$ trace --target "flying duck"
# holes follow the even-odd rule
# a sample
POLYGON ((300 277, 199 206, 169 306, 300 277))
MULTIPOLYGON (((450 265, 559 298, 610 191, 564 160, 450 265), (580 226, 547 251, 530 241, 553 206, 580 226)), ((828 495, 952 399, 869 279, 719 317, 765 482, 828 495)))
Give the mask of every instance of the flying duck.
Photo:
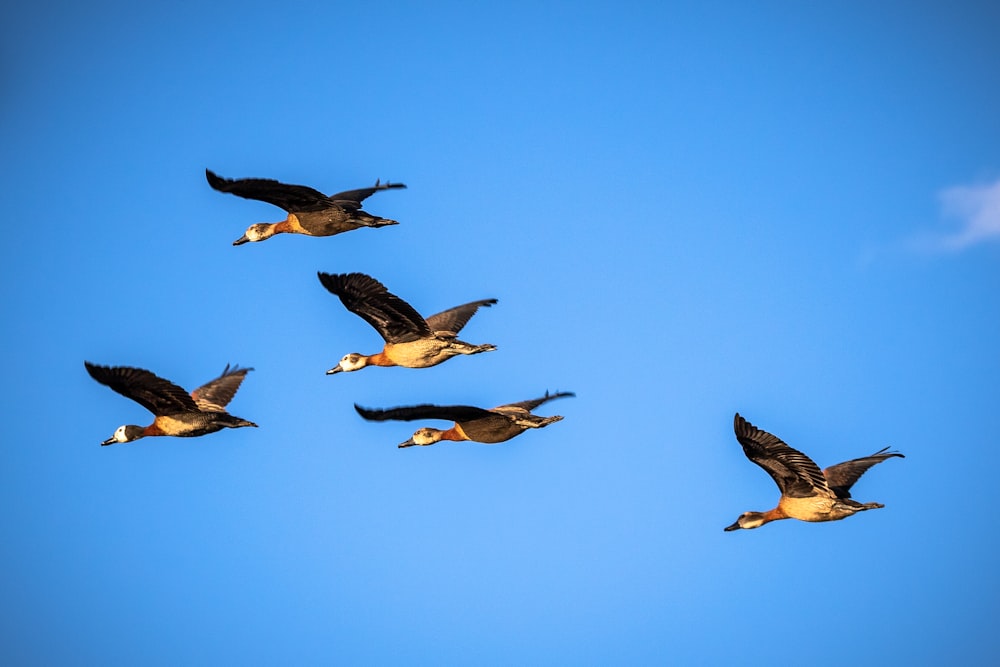
POLYGON ((383 351, 370 355, 352 353, 345 355, 327 374, 356 371, 368 366, 401 366, 411 368, 425 368, 439 364, 456 355, 467 355, 496 350, 496 346, 492 344, 473 345, 457 339, 457 334, 480 307, 488 307, 498 302, 495 298, 471 302, 431 316, 425 319, 410 305, 387 290, 383 284, 368 275, 360 273, 334 274, 319 272, 318 277, 324 287, 339 298, 348 310, 358 315, 375 328, 385 341, 383 351))
POLYGON ((405 188, 401 183, 377 183, 372 187, 346 191, 328 196, 307 186, 285 184, 271 179, 250 178, 244 179, 225 179, 206 169, 206 177, 212 188, 221 192, 227 192, 245 198, 267 202, 283 209, 288 213, 287 220, 275 223, 259 223, 250 225, 243 236, 232 243, 234 245, 265 240, 278 233, 294 233, 312 236, 330 236, 362 227, 378 227, 399 224, 395 221, 372 215, 361 209, 361 202, 377 191, 390 189, 405 188))
POLYGON ((398 445, 399 448, 431 445, 442 440, 459 441, 466 440, 490 444, 507 441, 530 428, 540 428, 561 420, 562 416, 542 417, 532 414, 532 410, 548 401, 563 397, 574 396, 572 392, 560 392, 552 394, 547 393, 543 397, 500 406, 490 409, 468 406, 440 406, 428 404, 382 410, 363 408, 355 404, 356 411, 365 419, 371 421, 401 420, 406 421, 429 419, 449 420, 456 423, 449 429, 422 428, 417 430, 410 439, 398 445))
POLYGON ((811 522, 840 520, 858 512, 885 507, 878 503, 860 503, 852 499, 849 492, 854 483, 871 467, 889 458, 904 456, 900 453, 888 451, 887 447, 870 456, 847 461, 822 470, 807 456, 792 448, 775 436, 752 425, 737 413, 734 418, 734 430, 747 458, 761 467, 774 479, 781 493, 777 507, 764 512, 745 512, 732 524, 726 527, 725 531, 756 528, 771 521, 790 518, 811 522))
POLYGON ((255 423, 231 415, 224 409, 236 393, 250 368, 226 367, 220 376, 188 394, 183 388, 144 369, 122 366, 102 366, 85 362, 86 370, 96 381, 137 402, 156 416, 150 426, 123 425, 116 430, 112 437, 102 442, 101 446, 134 441, 147 436, 167 436, 190 437, 205 435, 225 428, 256 427, 255 423))

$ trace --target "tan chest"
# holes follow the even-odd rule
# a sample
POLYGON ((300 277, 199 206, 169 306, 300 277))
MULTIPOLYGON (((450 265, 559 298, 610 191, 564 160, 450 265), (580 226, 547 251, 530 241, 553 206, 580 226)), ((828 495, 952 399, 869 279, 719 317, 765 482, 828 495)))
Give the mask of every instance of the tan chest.
POLYGON ((182 436, 188 434, 196 428, 196 424, 192 424, 189 416, 185 415, 183 416, 160 416, 156 417, 154 422, 156 427, 165 435, 177 435, 182 436))
POLYGON ((834 499, 821 496, 806 498, 791 498, 783 497, 779 503, 779 507, 788 517, 804 521, 817 522, 838 519, 843 517, 833 515, 834 499))
POLYGON ((440 363, 452 355, 447 352, 448 344, 435 339, 422 339, 406 343, 390 344, 386 345, 384 355, 397 365, 412 368, 422 368, 432 366, 440 363))

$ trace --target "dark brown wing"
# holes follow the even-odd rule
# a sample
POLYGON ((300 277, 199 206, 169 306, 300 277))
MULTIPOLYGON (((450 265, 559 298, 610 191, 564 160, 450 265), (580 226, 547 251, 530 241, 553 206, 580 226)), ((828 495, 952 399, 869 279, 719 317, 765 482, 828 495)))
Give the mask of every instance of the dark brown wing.
POLYGON ((545 396, 538 398, 500 406, 498 409, 509 408, 522 409, 528 412, 532 412, 536 408, 548 401, 563 397, 572 397, 576 395, 572 392, 558 392, 551 394, 546 392, 545 396))
POLYGON ((328 199, 336 203, 337 205, 349 210, 355 211, 360 209, 362 202, 377 191, 391 189, 399 189, 406 188, 406 185, 401 183, 381 183, 377 181, 374 187, 364 188, 341 192, 329 196, 328 199))
POLYGON ((737 413, 734 418, 734 430, 747 458, 761 467, 773 478, 783 495, 796 498, 809 497, 819 494, 832 495, 823 473, 809 457, 792 448, 775 436, 754 426, 745 420, 737 413))
POLYGON ((496 414, 489 410, 470 406, 440 406, 427 404, 393 408, 384 410, 363 408, 355 404, 355 409, 365 420, 378 421, 394 420, 409 421, 427 419, 435 419, 459 422, 472 420, 490 416, 496 414))
POLYGON ((497 299, 487 299, 465 304, 428 317, 426 321, 429 328, 436 332, 445 332, 457 335, 464 326, 480 307, 488 307, 497 303, 497 299))
POLYGON ((101 366, 85 362, 85 366, 88 372, 96 381, 109 387, 114 391, 135 401, 157 416, 199 411, 194 399, 181 387, 146 370, 129 367, 115 367, 101 366))
POLYGON ((200 410, 211 412, 225 412, 225 408, 237 392, 246 375, 253 368, 240 368, 234 365, 231 369, 228 364, 219 377, 205 384, 193 391, 191 395, 200 410))
POLYGON ((322 193, 307 186, 285 184, 275 180, 254 178, 240 179, 228 179, 220 177, 206 168, 206 177, 211 187, 221 192, 227 192, 244 198, 262 201, 279 207, 290 213, 321 210, 331 207, 334 203, 322 193))
POLYGON ((901 453, 888 451, 888 446, 873 455, 844 462, 826 468, 823 472, 830 488, 839 498, 850 498, 850 489, 869 468, 889 458, 896 457, 906 458, 901 453))
POLYGON ((341 274, 330 274, 319 272, 318 276, 320 281, 327 290, 338 296, 346 308, 361 317, 379 332, 385 341, 391 343, 407 342, 430 336, 432 332, 426 321, 409 304, 389 292, 380 282, 369 276, 361 273, 341 274))

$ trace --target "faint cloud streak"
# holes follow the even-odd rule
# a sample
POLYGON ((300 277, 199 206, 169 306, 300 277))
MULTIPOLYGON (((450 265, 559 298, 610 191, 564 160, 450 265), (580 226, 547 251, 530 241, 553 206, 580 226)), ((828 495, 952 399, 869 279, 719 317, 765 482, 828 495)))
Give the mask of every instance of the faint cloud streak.
POLYGON ((958 252, 976 244, 1000 239, 1000 178, 993 183, 981 185, 951 187, 941 192, 940 197, 943 215, 947 218, 958 220, 960 228, 954 233, 921 238, 919 245, 943 251, 958 252))

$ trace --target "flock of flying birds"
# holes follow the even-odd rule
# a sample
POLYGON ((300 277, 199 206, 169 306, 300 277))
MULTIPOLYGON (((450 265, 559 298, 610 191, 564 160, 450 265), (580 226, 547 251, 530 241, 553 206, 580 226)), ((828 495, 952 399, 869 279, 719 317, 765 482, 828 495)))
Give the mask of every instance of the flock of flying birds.
MULTIPOLYGON (((479 308, 496 304, 496 298, 467 303, 425 318, 377 280, 363 273, 333 274, 319 272, 319 281, 350 310, 370 324, 385 341, 382 351, 372 354, 348 353, 327 374, 357 371, 369 366, 400 366, 419 369, 437 365, 457 355, 472 355, 495 350, 494 344, 472 344, 459 340, 457 335, 479 308)), ((904 456, 886 448, 870 456, 851 460, 822 470, 807 456, 789 446, 775 436, 755 427, 736 413, 733 428, 747 458, 764 469, 774 480, 781 493, 777 507, 764 512, 744 512, 726 531, 755 528, 774 520, 792 518, 812 522, 840 520, 860 511, 884 507, 878 503, 861 503, 851 499, 850 488, 869 468, 889 458, 904 456)), ((228 428, 257 427, 255 423, 229 414, 226 409, 250 369, 227 365, 221 375, 191 392, 144 369, 122 366, 103 366, 84 361, 86 370, 95 380, 152 411, 155 420, 148 426, 122 425, 102 445, 131 442, 147 436, 196 437, 228 428)), ((285 184, 271 179, 225 179, 206 169, 207 182, 215 190, 269 203, 286 210, 287 218, 281 222, 252 224, 232 245, 262 241, 282 232, 322 237, 366 227, 376 228, 399 223, 363 211, 361 202, 378 191, 405 188, 405 184, 376 182, 374 186, 327 195, 307 186, 285 184)), ((542 397, 486 409, 472 406, 442 406, 426 404, 385 409, 367 409, 355 404, 355 409, 365 420, 442 420, 454 422, 450 429, 421 428, 397 447, 426 446, 443 440, 503 443, 531 428, 540 428, 564 419, 560 416, 541 417, 532 412, 550 400, 574 395, 570 392, 545 393, 542 397)))

